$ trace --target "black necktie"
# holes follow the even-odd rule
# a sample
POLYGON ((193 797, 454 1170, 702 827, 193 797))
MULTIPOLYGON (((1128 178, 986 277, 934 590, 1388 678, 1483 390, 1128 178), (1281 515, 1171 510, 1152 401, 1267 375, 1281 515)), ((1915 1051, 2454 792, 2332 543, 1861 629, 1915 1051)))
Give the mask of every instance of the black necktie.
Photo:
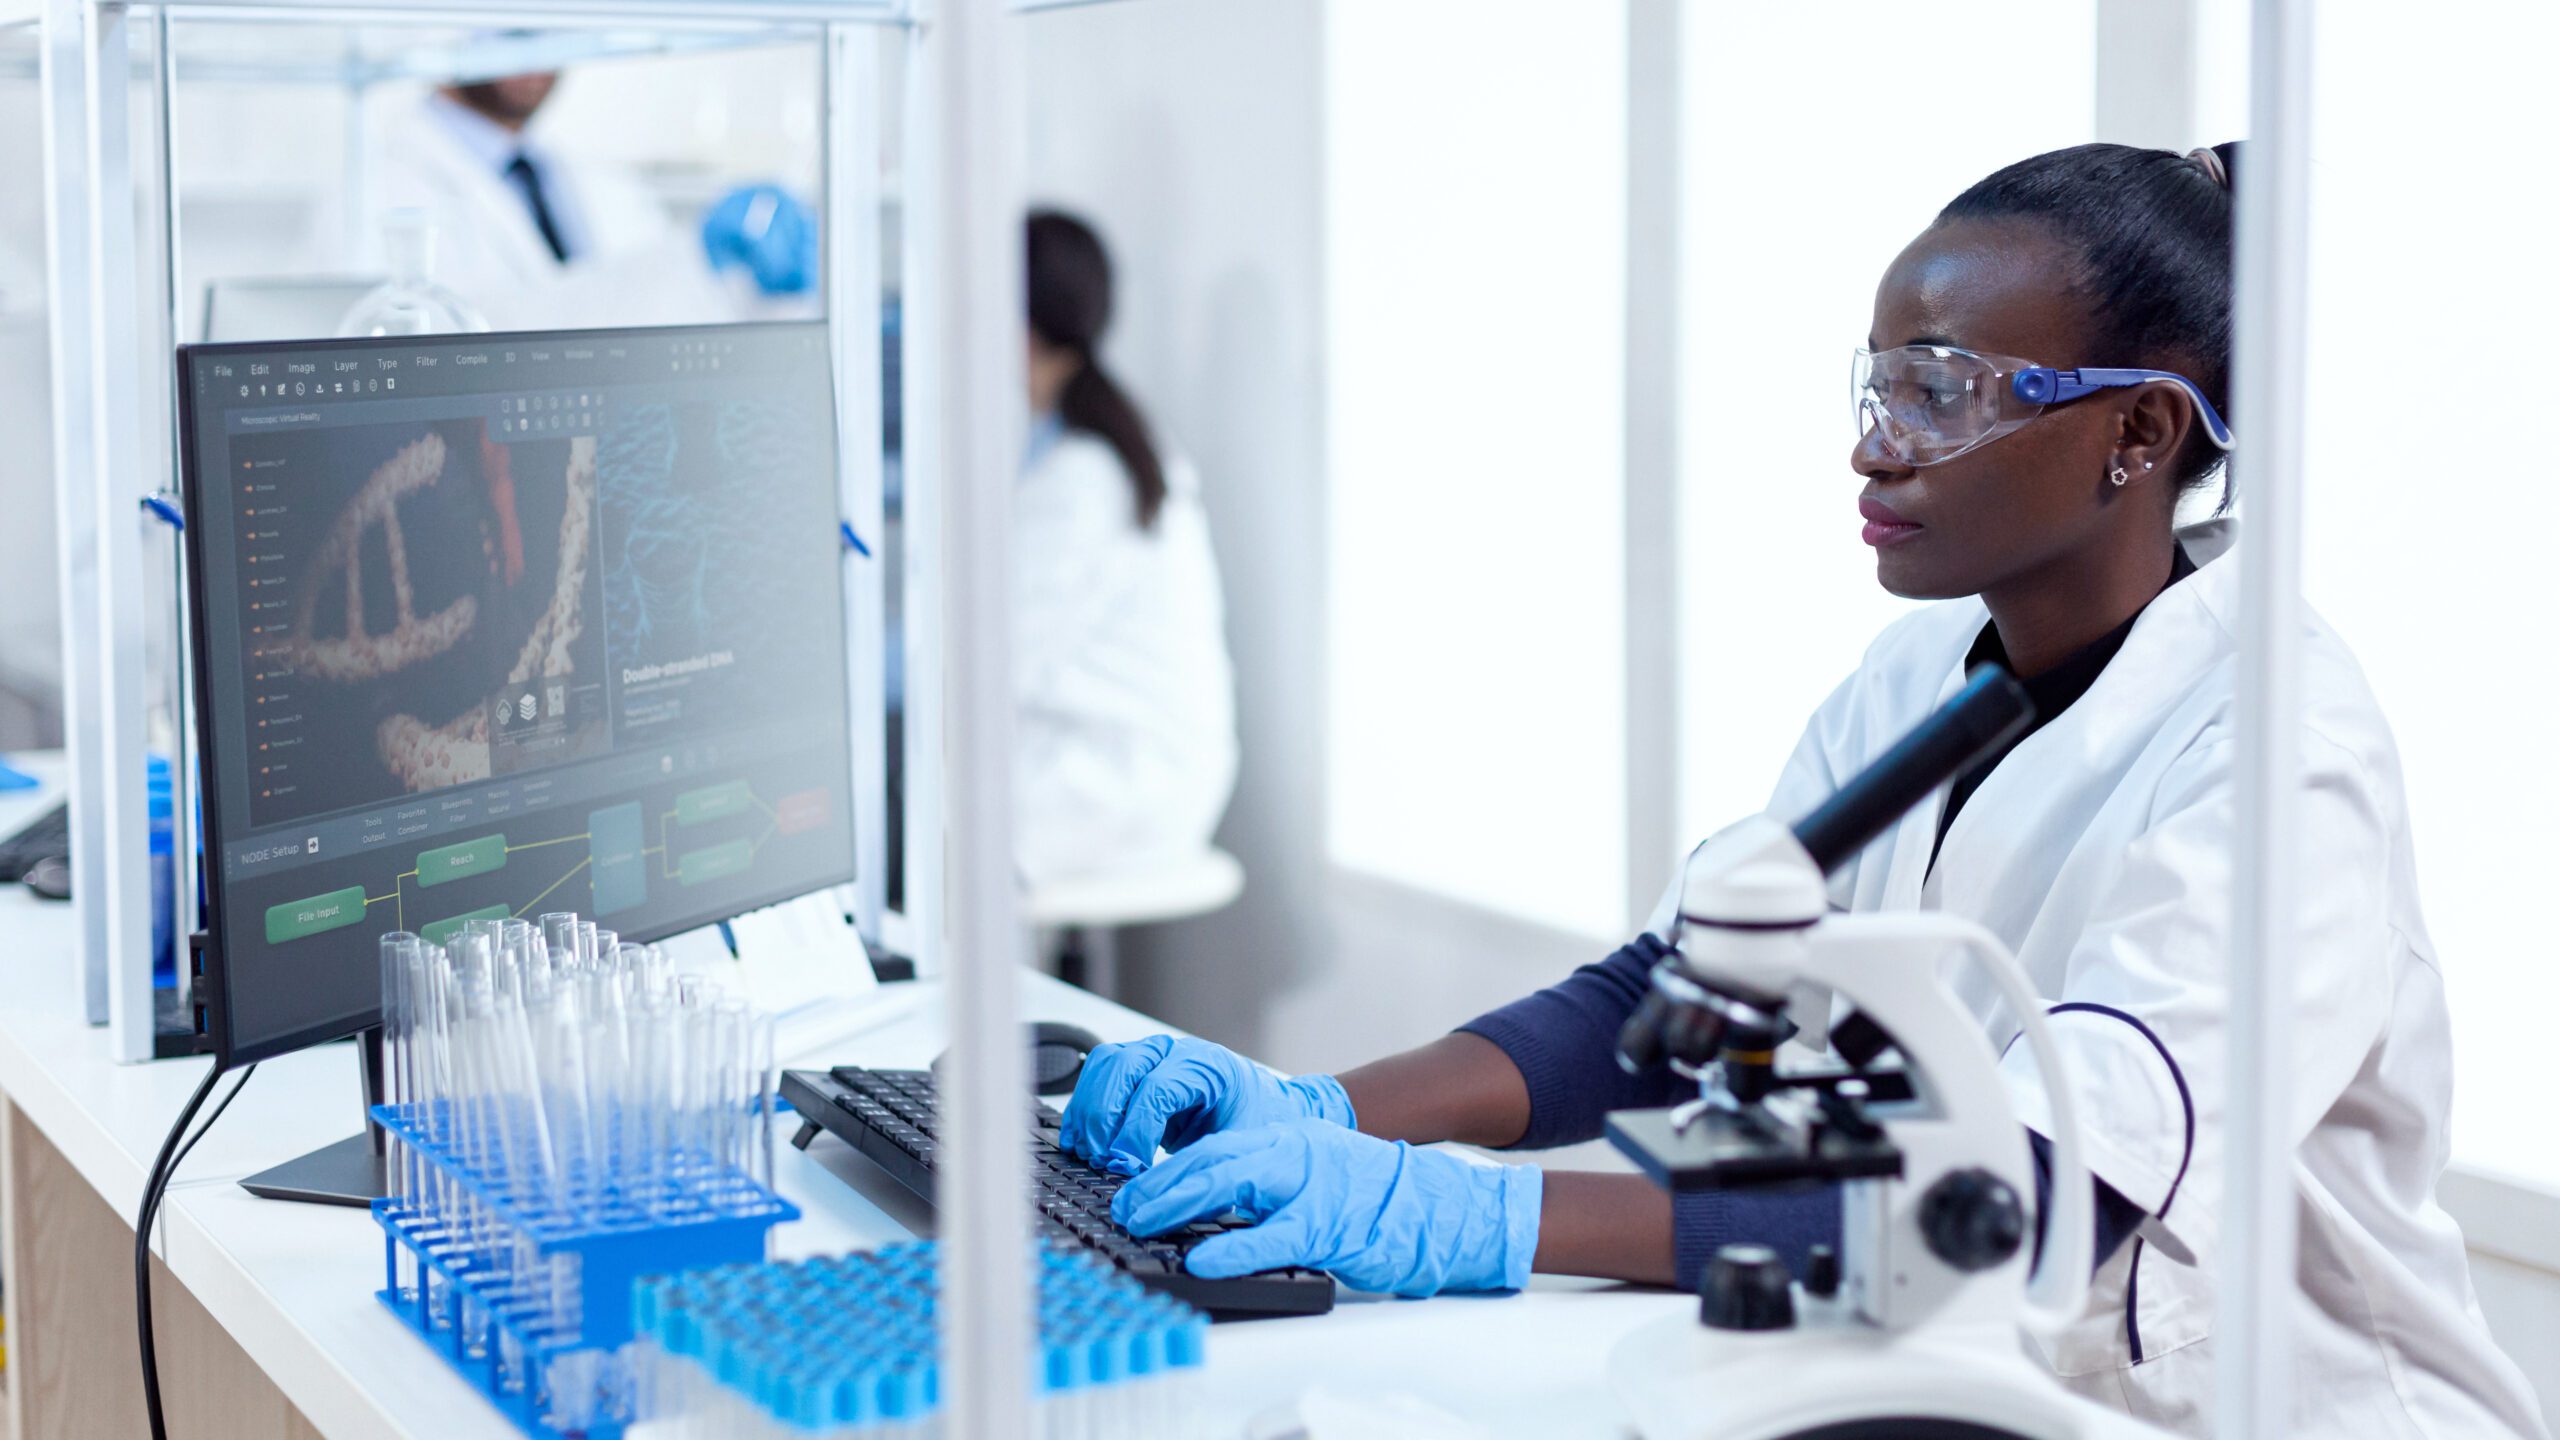
POLYGON ((565 263, 567 256, 566 248, 547 200, 539 172, 524 154, 518 153, 508 162, 504 173, 523 195, 535 224, 555 259, 565 263))

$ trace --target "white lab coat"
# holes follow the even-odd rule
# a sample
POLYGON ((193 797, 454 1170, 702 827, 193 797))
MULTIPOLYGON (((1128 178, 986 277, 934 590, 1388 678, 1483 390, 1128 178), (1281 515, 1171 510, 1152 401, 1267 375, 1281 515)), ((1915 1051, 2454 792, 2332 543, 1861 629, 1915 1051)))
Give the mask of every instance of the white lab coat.
POLYGON ((1138 529, 1133 488, 1114 450, 1091 434, 1057 432, 1052 422, 1037 437, 1014 498, 1012 567, 1016 685, 1016 848, 1020 870, 1033 885, 1070 875, 1141 869, 1151 861, 1195 852, 1207 843, 1233 791, 1238 761, 1232 670, 1225 642, 1219 575, 1196 477, 1189 463, 1166 452, 1168 493, 1152 530, 1138 529))
MULTIPOLYGON (((2194 1252, 2198 1265, 2175 1264, 2155 1242, 2129 1243, 2097 1274, 2087 1314, 2046 1357, 2072 1389, 2178 1432, 2203 1436, 2211 1426, 2215 1281, 2230 1263, 2218 1240, 2229 1095, 2225 1050, 2234 821, 2235 570, 2225 521, 2182 537, 2201 569, 2154 600, 2088 694, 2004 758, 1961 810, 1929 868, 1943 790, 1833 877, 1833 903, 1855 910, 1935 908, 1977 920, 2010 945, 2044 997, 2073 1079, 2090 1168, 2194 1252)), ((2398 755, 2383 717, 2346 645, 2316 616, 2305 615, 2299 871, 2303 896, 2291 1024, 2302 1305, 2295 1326, 2296 1435, 2325 1439, 2546 1435, 2526 1382, 2485 1331, 2457 1226, 2435 1200, 2447 1153, 2452 1054, 2439 967, 2421 916, 2398 755)), ((1780 818, 1797 818, 1961 686, 1963 660, 1988 617, 1978 598, 1935 604, 1894 624, 1814 716, 1769 806, 1780 818)), ((2048 1112, 2025 1047, 2011 1045, 2002 1071, 2025 1123, 2044 1130, 2048 1112)), ((2008 1046, 2018 1026, 1979 977, 1963 988, 1990 1035, 2008 1046)))
POLYGON ((413 207, 427 212, 436 228, 431 279, 456 293, 500 331, 726 322, 745 318, 756 309, 737 277, 713 274, 697 232, 678 224, 635 176, 611 164, 573 159, 535 141, 531 148, 543 172, 547 199, 574 235, 570 263, 555 261, 523 197, 490 161, 455 138, 453 117, 435 111, 454 102, 433 94, 388 116, 373 156, 371 198, 378 211, 413 207))

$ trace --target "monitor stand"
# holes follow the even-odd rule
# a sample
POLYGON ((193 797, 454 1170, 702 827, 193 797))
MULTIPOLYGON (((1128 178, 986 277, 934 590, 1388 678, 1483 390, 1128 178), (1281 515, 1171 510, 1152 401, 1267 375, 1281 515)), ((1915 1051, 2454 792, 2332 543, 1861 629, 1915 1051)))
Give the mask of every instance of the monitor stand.
POLYGON ((366 1123, 363 1131, 239 1181, 244 1190, 271 1199, 369 1208, 370 1201, 387 1196, 383 1130, 370 1119, 370 1108, 383 1100, 383 1034, 378 1026, 360 1032, 366 1123))

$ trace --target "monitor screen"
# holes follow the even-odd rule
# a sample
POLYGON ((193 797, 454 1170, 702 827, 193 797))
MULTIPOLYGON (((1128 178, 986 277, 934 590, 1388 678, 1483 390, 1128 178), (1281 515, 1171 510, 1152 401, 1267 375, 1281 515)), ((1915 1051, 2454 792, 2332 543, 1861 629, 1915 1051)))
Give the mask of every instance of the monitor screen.
POLYGON ((823 324, 193 346, 180 351, 180 379, 215 986, 210 1020, 217 1049, 238 1063, 353 1032, 376 1018, 378 936, 399 929, 441 940, 467 920, 577 911, 630 939, 655 939, 853 878, 850 746, 833 396, 823 324))

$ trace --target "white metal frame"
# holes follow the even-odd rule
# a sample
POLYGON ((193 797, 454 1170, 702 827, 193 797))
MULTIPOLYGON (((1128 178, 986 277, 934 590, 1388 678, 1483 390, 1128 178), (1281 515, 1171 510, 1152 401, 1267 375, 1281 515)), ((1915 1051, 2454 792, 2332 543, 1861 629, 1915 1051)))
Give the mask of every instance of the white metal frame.
MULTIPOLYGON (((105 749, 97 732, 103 688, 95 509, 95 435, 79 386, 64 377, 87 377, 97 337, 90 272, 94 266, 89 209, 87 16, 79 0, 44 0, 40 36, 47 230, 53 442, 56 471, 65 730, 70 744, 70 792, 95 815, 105 810, 105 749)), ((80 901, 82 958, 107 955, 107 907, 103 902, 108 827, 91 824, 74 833, 73 876, 80 901)), ((84 998, 89 1020, 102 1023, 107 999, 102 985, 84 998)))
POLYGON ((1669 867, 1683 850, 1678 832, 1680 791, 1679 544, 1682 228, 1684 190, 1682 5, 1679 0, 1629 0, 1627 44, 1626 245, 1623 554, 1625 616, 1626 915, 1629 926, 1644 925, 1670 877, 1669 867))
POLYGON ((151 894, 144 762, 150 693, 144 495, 149 453, 142 439, 138 354, 122 346, 142 337, 131 100, 133 15, 127 6, 51 0, 45 23, 49 195, 56 289, 52 311, 57 423, 57 480, 65 585, 66 726, 73 755, 74 879, 91 958, 85 981, 91 1020, 114 1022, 113 1045, 122 1059, 148 1058, 151 1044, 151 894), (65 184, 75 152, 81 162, 75 183, 65 184))
POLYGON ((2312 3, 2308 0, 2254 0, 2251 48, 2251 137, 2237 192, 2234 403, 2248 430, 2232 464, 2248 512, 2239 539, 2240 579, 2237 782, 2231 1011, 2227 1032, 2230 1124, 2223 1152, 2228 1182, 2220 1233, 2229 1258, 2217 1313, 2216 1434, 2283 1437, 2292 1420, 2291 1334, 2297 1263, 2290 1035, 2299 887, 2291 842, 2299 823, 2302 606, 2300 574, 2305 406, 2302 358, 2306 344, 2312 3))
POLYGON ((1027 1366, 1031 1313, 1026 1294, 1025 1157, 1017 1134, 1028 1066, 1017 1023, 1017 977, 1028 957, 1011 850, 1012 684, 1009 594, 1010 499, 1029 416, 1024 374, 1021 224, 1027 143, 1019 32, 999 0, 943 0, 918 47, 909 203, 908 337, 938 347, 943 363, 916 367, 929 386, 907 439, 927 442, 929 484, 908 486, 939 504, 939 590, 947 599, 926 657, 937 664, 948 711, 939 726, 911 728, 908 753, 940 743, 941 763, 907 767, 938 773, 949 834, 908 843, 909 856, 948 838, 944 928, 951 1054, 942 1104, 956 1123, 946 1147, 944 1293, 951 1433, 971 1439, 1031 1435, 1027 1366))
MULTIPOLYGON (((866 641, 885 634, 883 542, 883 487, 881 346, 882 288, 878 225, 833 223, 847 215, 877 217, 883 196, 878 164, 882 148, 878 104, 844 103, 848 97, 869 95, 881 72, 878 28, 831 23, 823 36, 823 175, 830 210, 824 270, 837 396, 840 512, 874 554, 869 558, 845 557, 846 632, 860 653, 866 641)), ((856 804, 877 806, 886 793, 885 668, 876 663, 847 667, 854 750, 850 758, 856 804)), ((886 816, 856 826, 855 914, 863 936, 877 943, 886 906, 886 816)))
POLYGON ((943 435, 924 418, 942 414, 946 404, 945 371, 934 362, 941 345, 931 323, 932 285, 939 256, 918 241, 916 218, 930 212, 937 189, 933 165, 919 162, 930 156, 937 125, 931 47, 917 44, 907 49, 904 122, 911 162, 905 184, 909 242, 901 255, 902 323, 900 337, 903 432, 902 530, 906 556, 902 609, 905 665, 902 753, 905 807, 902 854, 904 917, 887 931, 927 969, 938 967, 944 935, 943 754, 945 699, 941 665, 944 655, 943 577, 937 565, 913 563, 916 557, 936 555, 943 530, 942 487, 918 479, 942 474, 943 435))

